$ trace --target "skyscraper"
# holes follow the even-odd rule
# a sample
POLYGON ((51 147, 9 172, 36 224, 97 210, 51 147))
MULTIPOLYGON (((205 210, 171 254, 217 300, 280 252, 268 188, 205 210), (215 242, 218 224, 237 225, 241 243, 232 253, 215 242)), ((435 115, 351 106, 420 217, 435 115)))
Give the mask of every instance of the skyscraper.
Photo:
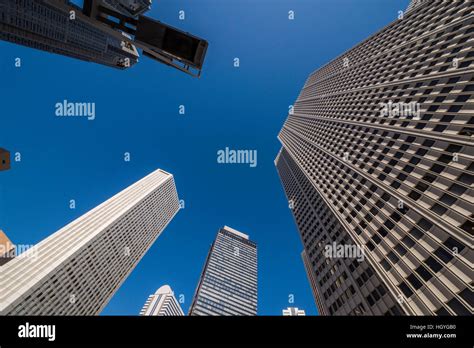
POLYGON ((81 14, 82 9, 68 1, 22 0, 21 2, 8 0, 0 0, 0 39, 22 45, 87 61, 94 62, 117 68, 124 69, 135 64, 138 58, 138 51, 134 46, 129 44, 124 40, 120 40, 109 35, 104 31, 88 22, 81 14), (71 19, 71 11, 75 11, 75 18, 71 19))
POLYGON ((155 293, 149 296, 142 309, 140 313, 141 316, 185 316, 169 285, 164 285, 158 289, 155 293))
POLYGON ((7 315, 98 315, 178 211, 179 204, 173 176, 163 170, 156 170, 137 182, 75 220, 5 265, 1 266, 0 291, 0 314, 7 315))
POLYGON ((323 305, 322 296, 318 293, 317 281, 314 272, 313 272, 311 263, 304 249, 301 254, 306 273, 316 306, 318 309, 318 315, 329 315, 325 310, 325 306, 323 305))
POLYGON ((279 135, 283 147, 276 159, 276 166, 301 236, 310 270, 316 280, 316 299, 320 311, 334 315, 400 314, 415 315, 468 315, 473 313, 472 276, 473 198, 474 158, 473 135, 474 52, 472 42, 472 15, 474 8, 473 1, 415 1, 402 17, 310 75, 279 135))
POLYGON ((10 153, 8 150, 1 148, 0 149, 0 171, 9 170, 10 168, 10 153))
POLYGON ((218 233, 216 238, 210 249, 199 283, 188 314, 201 316, 214 315, 222 315, 246 316, 256 315, 257 311, 257 245, 249 239, 249 236, 225 225, 218 233))
POLYGON ((305 311, 300 309, 296 307, 288 307, 287 309, 283 309, 282 314, 284 316, 306 316, 306 315, 305 311))
POLYGON ((0 231, 0 266, 1 266, 12 260, 15 256, 16 252, 15 246, 10 240, 5 233, 1 230, 0 231))
MULTIPOLYGON (((165 64, 196 77, 200 76, 208 45, 207 41, 143 15, 150 8, 151 0, 83 0, 81 8, 69 0, 0 0, 0 39, 33 48, 122 69, 128 68, 137 62, 139 56, 137 47, 141 49, 144 56, 165 64)), ((22 63, 15 60, 15 64, 22 63)))

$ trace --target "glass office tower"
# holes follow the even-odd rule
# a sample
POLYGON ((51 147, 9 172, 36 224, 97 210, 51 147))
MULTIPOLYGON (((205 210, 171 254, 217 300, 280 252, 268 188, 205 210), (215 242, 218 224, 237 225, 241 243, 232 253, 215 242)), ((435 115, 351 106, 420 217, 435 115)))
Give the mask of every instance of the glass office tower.
POLYGON ((251 316, 257 314, 257 248, 256 243, 249 240, 249 236, 225 225, 218 233, 208 255, 190 310, 188 315, 198 315, 202 316, 213 315, 251 316))

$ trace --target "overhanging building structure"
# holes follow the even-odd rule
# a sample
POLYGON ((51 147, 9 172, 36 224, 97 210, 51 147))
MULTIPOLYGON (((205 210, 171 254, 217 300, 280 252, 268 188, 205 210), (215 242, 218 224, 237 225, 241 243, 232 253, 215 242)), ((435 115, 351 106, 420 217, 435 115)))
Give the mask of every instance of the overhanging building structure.
POLYGON ((173 176, 163 170, 156 170, 64 227, 52 235, 4 265, 0 267, 0 315, 98 315, 178 211, 179 203, 173 176))
POLYGON ((0 39, 14 43, 86 61, 94 62, 120 69, 124 69, 135 64, 139 55, 135 46, 128 44, 124 35, 123 40, 113 37, 99 27, 95 27, 81 16, 82 9, 66 0, 61 1, 27 0, 16 1, 10 0, 0 0, 0 39), (70 19, 70 11, 75 11, 75 20, 70 19))
POLYGON ((41 50, 122 69, 133 66, 138 60, 138 48, 142 50, 144 56, 160 62, 196 77, 200 75, 208 45, 207 41, 143 15, 151 7, 151 0, 84 0, 82 8, 67 0, 0 0, 0 39, 41 50))
POLYGON ((216 238, 211 247, 189 311, 189 315, 202 316, 252 316, 257 314, 257 248, 256 243, 250 240, 249 236, 225 225, 218 233, 216 238))
POLYGON ((316 279, 314 293, 320 312, 335 315, 472 315, 474 306, 472 262, 473 219, 474 137, 474 3, 470 1, 418 1, 414 0, 404 16, 310 75, 279 135, 282 146, 275 163, 303 242, 305 263, 310 279, 316 279), (359 262, 354 256, 330 257, 326 250, 332 245, 344 245, 363 251, 364 258, 359 262))

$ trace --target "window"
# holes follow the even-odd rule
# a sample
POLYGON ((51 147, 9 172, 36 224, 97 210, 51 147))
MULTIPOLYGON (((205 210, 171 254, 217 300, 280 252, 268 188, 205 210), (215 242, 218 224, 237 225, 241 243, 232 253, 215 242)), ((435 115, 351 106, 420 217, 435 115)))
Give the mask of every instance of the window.
POLYGON ((399 284, 399 287, 407 298, 411 296, 413 293, 412 291, 405 282, 403 282, 399 284))
POLYGON ((414 238, 418 240, 419 239, 423 236, 423 234, 420 230, 415 227, 416 228, 414 228, 409 232, 414 238))
POLYGON ((461 195, 462 194, 466 191, 466 188, 462 186, 455 183, 449 189, 449 191, 457 195, 461 195))
POLYGON ((460 301, 455 298, 453 298, 446 304, 458 315, 472 315, 460 302, 460 301))
POLYGON ((423 177, 423 181, 424 180, 431 183, 435 181, 436 179, 437 178, 433 175, 428 173, 423 177))
POLYGON ((433 253, 437 256, 444 262, 447 263, 453 259, 453 255, 445 250, 444 249, 443 247, 440 247, 433 253))
POLYGON ((428 189, 428 185, 420 181, 419 183, 414 187, 420 191, 424 192, 425 191, 428 189))
POLYGON ((381 262, 382 265, 385 270, 388 271, 391 269, 391 266, 389 262, 387 262, 384 258, 381 262))
POLYGON ((425 260, 425 262, 435 273, 441 270, 442 269, 442 265, 438 262, 432 257, 430 256, 429 258, 425 260))
POLYGON ((420 265, 415 271, 426 281, 427 281, 432 278, 432 275, 424 266, 420 265))
POLYGON ((435 164, 431 167, 431 171, 432 171, 439 174, 440 173, 445 169, 445 167, 439 164, 435 164))
POLYGON ((406 254, 407 252, 407 250, 400 244, 398 244, 395 246, 395 250, 402 256, 406 254))
POLYGON ((461 252, 464 248, 465 246, 453 238, 451 237, 449 237, 443 244, 450 249, 454 251, 461 252))
POLYGON ((414 200, 418 200, 421 196, 421 194, 419 192, 415 191, 411 191, 408 196, 414 200))
POLYGON ((447 210, 448 209, 444 207, 437 203, 432 207, 432 210, 439 215, 443 215, 447 210))
POLYGON ((467 302, 471 307, 474 306, 474 293, 468 288, 466 288, 459 294, 461 298, 467 302))
POLYGON ((442 307, 436 311, 434 312, 439 316, 450 316, 451 314, 443 307, 442 307))
POLYGON ((381 242, 381 238, 377 235, 375 235, 377 234, 373 235, 372 240, 377 244, 379 244, 381 242))
POLYGON ((407 236, 405 236, 402 240, 403 243, 409 248, 413 247, 415 244, 415 243, 412 239, 407 236))
POLYGON ((398 256, 397 256, 392 252, 394 251, 390 251, 387 255, 390 260, 394 263, 397 263, 399 260, 398 256))
POLYGON ((418 280, 414 274, 411 274, 411 275, 407 277, 407 279, 413 287, 417 290, 422 287, 423 284, 418 280))
POLYGON ((423 148, 421 148, 417 150, 416 154, 420 156, 423 156, 429 151, 423 148))
POLYGON ((467 173, 464 173, 457 179, 461 182, 467 185, 472 185, 474 182, 474 176, 467 173))
POLYGON ((452 205, 456 200, 457 199, 453 197, 448 194, 444 194, 440 199, 442 203, 443 203, 447 205, 452 205))
POLYGON ((445 163, 450 163, 452 161, 453 157, 449 155, 444 154, 442 155, 438 158, 439 163, 440 162, 445 163))
POLYGON ((432 223, 427 220, 423 218, 418 222, 418 226, 419 226, 426 231, 428 231, 433 225, 432 223))
POLYGON ((468 220, 467 220, 459 227, 472 235, 473 233, 474 225, 472 221, 468 220))

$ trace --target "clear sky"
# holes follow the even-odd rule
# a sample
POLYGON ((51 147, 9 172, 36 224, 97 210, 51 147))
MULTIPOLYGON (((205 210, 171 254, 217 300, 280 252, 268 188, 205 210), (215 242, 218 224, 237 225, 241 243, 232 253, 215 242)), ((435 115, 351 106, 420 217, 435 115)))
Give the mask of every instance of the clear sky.
POLYGON ((0 172, 0 226, 15 243, 33 245, 158 167, 174 174, 179 196, 185 205, 116 294, 103 313, 109 315, 137 315, 149 295, 164 284, 169 284, 177 295, 184 295, 183 311, 188 310, 209 248, 220 227, 227 225, 246 233, 258 244, 259 272, 259 315, 280 315, 283 308, 296 305, 311 314, 317 313, 300 256, 302 245, 273 162, 280 146, 276 137, 288 113, 288 106, 294 102, 309 73, 331 60, 397 18, 398 11, 406 8, 409 0, 156 0, 148 15, 209 40, 209 48, 201 79, 197 79, 145 58, 129 70, 123 71, 0 42, 1 109, 0 146, 22 154, 21 162, 13 163, 10 172, 0 172), (55 117, 55 103, 65 101, 96 103, 96 119, 55 117), (257 166, 217 163, 217 151, 226 147, 233 149, 254 149, 258 151, 257 166), (182 9, 186 11, 186 21, 179 21, 177 12, 182 9), (14 68, 15 57, 22 58, 22 68, 14 68), (131 152, 131 162, 123 161, 124 152, 131 152), (234 57, 240 58, 240 68, 233 68, 234 57), (185 105, 186 115, 178 114, 179 105, 185 105), (70 199, 76 199, 76 210, 69 208, 70 199), (295 20, 288 20, 289 10, 295 11, 295 20))

